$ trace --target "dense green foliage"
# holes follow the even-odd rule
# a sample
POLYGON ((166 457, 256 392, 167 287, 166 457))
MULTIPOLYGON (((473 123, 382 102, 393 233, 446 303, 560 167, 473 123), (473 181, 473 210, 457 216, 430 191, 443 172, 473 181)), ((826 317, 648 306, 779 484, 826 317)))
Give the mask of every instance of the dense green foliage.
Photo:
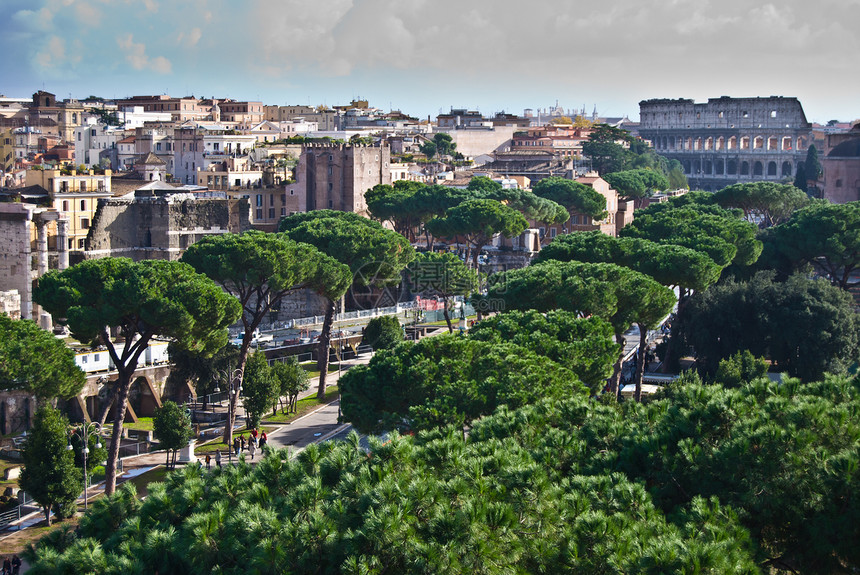
POLYGON ((617 265, 606 263, 594 263, 545 261, 528 267, 492 277, 487 297, 503 301, 507 310, 527 310, 548 311, 558 309, 573 312, 582 317, 595 316, 608 320, 616 334, 625 332, 630 325, 641 321, 649 325, 665 316, 674 304, 675 298, 672 292, 644 274, 617 265))
POLYGON ((351 294, 356 304, 369 308, 396 304, 391 301, 382 301, 375 290, 379 287, 399 283, 402 271, 415 256, 415 252, 406 238, 396 232, 383 227, 379 222, 369 220, 355 213, 326 210, 317 210, 309 212, 296 214, 280 220, 279 229, 288 237, 311 245, 347 267, 352 275, 351 280, 336 286, 321 284, 318 292, 328 300, 318 348, 318 366, 320 374, 317 396, 321 402, 324 398, 330 351, 331 332, 335 310, 335 301, 341 297, 351 285, 365 288, 368 293, 360 294, 355 288, 351 294))
POLYGON ((548 358, 514 344, 477 341, 452 335, 444 335, 425 339, 416 343, 406 342, 395 348, 376 354, 368 366, 358 366, 348 371, 341 379, 342 408, 345 419, 364 433, 395 429, 413 431, 452 423, 461 427, 478 417, 492 413, 499 405, 508 405, 513 408, 533 402, 542 397, 562 398, 586 390, 569 370, 548 358))
POLYGON ((727 281, 695 295, 685 308, 683 320, 687 342, 696 350, 697 366, 705 374, 715 373, 720 360, 746 349, 755 355, 769 358, 779 369, 807 381, 818 379, 826 372, 844 373, 858 358, 858 318, 851 295, 823 280, 815 280, 799 275, 792 276, 784 283, 774 282, 773 273, 761 272, 746 283, 727 281))
POLYGON ((666 177, 660 172, 649 169, 639 169, 637 170, 628 170, 611 173, 606 174, 602 176, 605 181, 623 197, 629 199, 639 199, 651 196, 656 191, 663 191, 669 189, 670 185, 666 177))
POLYGON ((507 342, 526 348, 538 354, 549 358, 570 370, 594 393, 600 390, 611 373, 613 364, 619 352, 619 346, 612 341, 613 329, 608 323, 596 317, 580 318, 570 311, 551 311, 544 313, 533 311, 511 311, 493 316, 475 324, 469 331, 468 337, 475 340, 501 344, 507 342))
POLYGON ((726 359, 720 360, 714 379, 726 388, 734 388, 739 387, 745 383, 753 381, 767 376, 768 368, 768 364, 765 359, 756 357, 748 350, 742 350, 726 359))
POLYGON ((549 260, 600 263, 614 263, 643 273, 653 278, 663 285, 698 291, 706 288, 718 280, 722 269, 704 253, 678 245, 658 243, 643 239, 633 238, 616 238, 593 230, 593 232, 575 232, 558 236, 540 252, 536 261, 541 262, 549 260))
POLYGON ((570 212, 586 215, 596 220, 600 220, 606 217, 606 198, 590 187, 575 181, 559 177, 549 177, 542 180, 533 186, 533 193, 537 196, 550 200, 564 207, 570 212))
POLYGON ((227 390, 230 382, 224 378, 238 365, 239 347, 229 343, 210 356, 185 350, 175 342, 171 342, 168 346, 168 353, 172 366, 167 381, 167 389, 164 395, 175 396, 176 389, 184 389, 185 383, 190 383, 194 388, 198 400, 202 401, 205 409, 210 394, 216 393, 216 389, 227 390))
POLYGON ((194 435, 189 414, 181 407, 173 401, 167 400, 155 412, 153 418, 153 427, 154 435, 159 443, 159 448, 166 450, 167 462, 167 468, 175 468, 177 452, 188 444, 194 435))
MULTIPOLYGON (((286 401, 286 405, 282 404, 282 410, 285 414, 287 411, 296 412, 298 397, 299 393, 307 390, 310 384, 308 373, 298 362, 293 356, 285 361, 281 361, 274 363, 271 367, 273 376, 279 387, 277 400, 281 402, 286 401)), ((273 404, 273 416, 276 412, 277 406, 273 404)))
POLYGON ((482 248, 491 241, 497 233, 509 238, 518 235, 528 228, 528 222, 520 212, 495 200, 487 199, 476 199, 466 201, 448 210, 445 216, 435 218, 426 223, 427 230, 436 237, 452 238, 461 237, 465 239, 472 256, 472 268, 477 269, 478 257, 482 248))
POLYGON ((69 443, 69 423, 65 416, 49 405, 42 405, 36 412, 32 428, 29 432, 22 454, 24 466, 18 484, 42 507, 49 525, 51 521, 50 515, 52 510, 56 511, 60 519, 75 514, 74 502, 83 491, 83 482, 82 469, 75 467, 73 450, 67 450, 69 443))
POLYGON ((76 533, 61 530, 29 551, 27 559, 35 563, 32 573, 298 573, 647 573, 744 574, 793 571, 813 575, 851 572, 860 566, 860 468, 856 442, 860 436, 860 389, 856 382, 833 378, 811 385, 752 383, 732 390, 689 382, 669 389, 664 398, 645 403, 602 404, 577 395, 564 400, 547 400, 516 410, 504 409, 475 423, 465 441, 456 427, 423 433, 413 438, 393 436, 385 443, 371 439, 370 454, 359 448, 357 435, 342 443, 314 444, 290 461, 285 451, 273 453, 254 467, 241 463, 208 472, 193 466, 170 475, 165 483, 150 486, 148 499, 140 503, 128 488, 96 502, 76 533))
POLYGON ((81 391, 85 382, 85 374, 75 364, 73 351, 66 346, 62 340, 42 329, 35 322, 28 320, 13 320, 0 312, 0 390, 25 389, 40 399, 73 397, 81 391))
POLYGON ((657 189, 679 189, 689 187, 680 162, 658 155, 646 142, 632 137, 626 130, 603 124, 596 124, 593 131, 589 134, 589 140, 583 143, 583 153, 590 159, 592 167, 604 177, 612 173, 635 170, 640 171, 647 170, 660 177, 659 180, 646 175, 650 183, 646 183, 646 187, 657 189), (666 187, 662 187, 662 181, 666 181, 666 187))
POLYGON ((714 194, 714 199, 717 204, 725 208, 738 208, 742 210, 747 220, 761 227, 769 227, 779 224, 787 219, 797 210, 807 205, 811 199, 801 190, 792 185, 781 184, 772 182, 753 182, 732 185, 722 189, 714 194))
POLYGON ((135 262, 127 258, 104 258, 82 262, 63 271, 52 270, 41 277, 34 291, 34 300, 56 318, 63 318, 75 338, 82 342, 105 346, 118 372, 113 398, 106 403, 116 402, 118 408, 114 409, 113 428, 106 468, 105 492, 110 493, 114 491, 121 434, 132 375, 136 370, 139 359, 155 336, 174 341, 185 349, 206 354, 212 354, 227 343, 227 327, 238 319, 242 306, 206 276, 195 272, 187 263, 176 261, 148 260, 135 262), (108 331, 112 327, 117 328, 121 339, 115 342, 108 331))
POLYGON ((785 276, 804 266, 811 265, 815 271, 843 289, 847 289, 859 283, 852 277, 860 266, 860 202, 837 204, 821 201, 817 201, 807 207, 797 211, 786 221, 770 230, 763 240, 768 244, 767 263, 785 276))
POLYGON ((392 315, 387 316, 381 316, 370 320, 363 330, 361 344, 370 346, 375 350, 391 349, 404 340, 404 332, 397 317, 392 315))
POLYGON ((479 274, 474 270, 470 269, 457 255, 450 253, 427 252, 416 254, 416 259, 412 261, 407 269, 406 279, 412 293, 426 298, 433 297, 440 297, 443 301, 443 311, 449 332, 453 332, 449 309, 451 305, 451 298, 455 296, 468 296, 478 291, 479 287, 479 274))
POLYGON ((637 212, 634 221, 621 230, 620 236, 647 239, 658 243, 675 244, 705 253, 718 265, 724 267, 732 263, 741 266, 749 266, 757 260, 762 250, 762 244, 756 237, 756 226, 738 217, 735 213, 723 209, 718 206, 699 203, 695 194, 687 194, 682 201, 672 201, 660 204, 655 204, 637 212))
POLYGON ((246 366, 242 392, 242 403, 246 413, 247 429, 253 429, 259 427, 262 417, 271 407, 277 403, 281 387, 280 381, 276 379, 272 369, 268 364, 265 353, 261 351, 257 351, 249 356, 246 366))

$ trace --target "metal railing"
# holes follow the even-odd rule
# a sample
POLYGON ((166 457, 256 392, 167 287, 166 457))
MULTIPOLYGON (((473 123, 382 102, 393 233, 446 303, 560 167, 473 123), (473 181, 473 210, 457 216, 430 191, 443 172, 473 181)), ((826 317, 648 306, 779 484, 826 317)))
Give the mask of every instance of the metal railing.
MULTIPOLYGON (((403 311, 413 309, 417 306, 415 302, 403 302, 393 306, 363 310, 357 310, 335 314, 334 322, 338 322, 378 317, 386 315, 395 315, 403 311)), ((288 329, 313 325, 321 325, 324 321, 325 317, 321 315, 315 315, 290 320, 276 321, 265 324, 261 324, 260 329, 261 332, 273 331, 283 329, 288 329)), ((237 337, 242 331, 233 328, 230 332, 230 339, 237 337)))

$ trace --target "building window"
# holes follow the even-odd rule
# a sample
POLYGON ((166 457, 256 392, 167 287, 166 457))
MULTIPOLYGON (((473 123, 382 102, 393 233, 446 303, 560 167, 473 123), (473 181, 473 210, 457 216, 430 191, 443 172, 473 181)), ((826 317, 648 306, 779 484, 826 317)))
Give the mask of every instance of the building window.
POLYGON ((85 245, 85 239, 82 238, 78 240, 78 249, 84 249, 85 245))
POLYGON ((550 229, 550 236, 551 238, 555 238, 557 234, 557 229, 554 227, 550 229))
POLYGON ((80 210, 82 211, 86 211, 86 200, 80 200, 80 210))
POLYGON ((62 203, 62 211, 66 212, 69 211, 69 202, 68 200, 64 200, 62 203))
POLYGON ((156 149, 157 151, 161 151, 162 147, 161 142, 157 142, 159 143, 156 143, 156 149))
POLYGON ((270 206, 274 206, 275 203, 274 196, 273 194, 270 194, 270 206))
POLYGON ((270 220, 275 218, 275 208, 269 208, 269 218, 270 220))
POLYGON ((94 354, 94 355, 93 359, 95 363, 96 362, 100 361, 100 354, 94 354))
POLYGON ((262 214, 263 214, 263 210, 260 208, 259 207, 256 211, 256 219, 257 221, 261 221, 263 219, 262 214))
POLYGON ((333 208, 333 200, 328 200, 328 208, 331 209, 333 208))
POLYGON ((257 194, 256 197, 256 206, 258 207, 262 207, 263 205, 263 197, 261 194, 257 194))
POLYGON ((90 222, 88 218, 81 218, 81 228, 84 229, 89 229, 90 225, 90 222))
POLYGON ((286 209, 282 207, 281 210, 280 214, 282 217, 286 216, 286 209))

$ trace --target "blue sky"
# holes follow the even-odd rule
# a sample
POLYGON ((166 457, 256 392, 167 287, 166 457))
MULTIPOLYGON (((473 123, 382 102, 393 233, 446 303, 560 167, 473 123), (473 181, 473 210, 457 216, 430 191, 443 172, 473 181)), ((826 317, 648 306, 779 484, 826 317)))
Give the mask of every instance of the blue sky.
POLYGON ((860 119, 860 75, 856 74, 856 57, 860 52, 860 0, 788 0, 772 3, 755 0, 529 0, 183 0, 0 0, 4 16, 0 24, 0 93, 23 98, 42 88, 64 98, 97 95, 110 98, 139 94, 260 99, 269 104, 341 104, 360 96, 378 107, 399 109, 422 118, 453 107, 476 108, 487 114, 503 110, 519 114, 527 107, 597 108, 602 115, 638 117, 638 101, 649 98, 694 98, 784 95, 799 97, 811 121, 860 119))

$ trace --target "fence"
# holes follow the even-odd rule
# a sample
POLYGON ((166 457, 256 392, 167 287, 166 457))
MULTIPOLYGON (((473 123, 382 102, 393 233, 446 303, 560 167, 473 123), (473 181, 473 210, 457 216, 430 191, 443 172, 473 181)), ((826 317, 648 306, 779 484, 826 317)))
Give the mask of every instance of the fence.
MULTIPOLYGON (((362 310, 358 310, 336 314, 334 318, 334 322, 339 322, 352 320, 367 319, 387 315, 394 315, 406 310, 413 309, 417 306, 415 302, 405 302, 392 306, 362 310)), ((324 321, 324 316, 307 316, 309 317, 298 318, 290 320, 272 322, 260 325, 260 332, 266 332, 284 329, 288 329, 322 324, 324 321)), ((235 338, 242 332, 236 329, 230 330, 230 339, 235 338)))
MULTIPOLYGON (((6 529, 11 524, 20 520, 25 513, 24 506, 33 503, 33 499, 21 489, 18 494, 19 505, 14 509, 0 514, 0 530, 6 529)), ((21 527, 19 524, 18 528, 20 531, 21 527)))

